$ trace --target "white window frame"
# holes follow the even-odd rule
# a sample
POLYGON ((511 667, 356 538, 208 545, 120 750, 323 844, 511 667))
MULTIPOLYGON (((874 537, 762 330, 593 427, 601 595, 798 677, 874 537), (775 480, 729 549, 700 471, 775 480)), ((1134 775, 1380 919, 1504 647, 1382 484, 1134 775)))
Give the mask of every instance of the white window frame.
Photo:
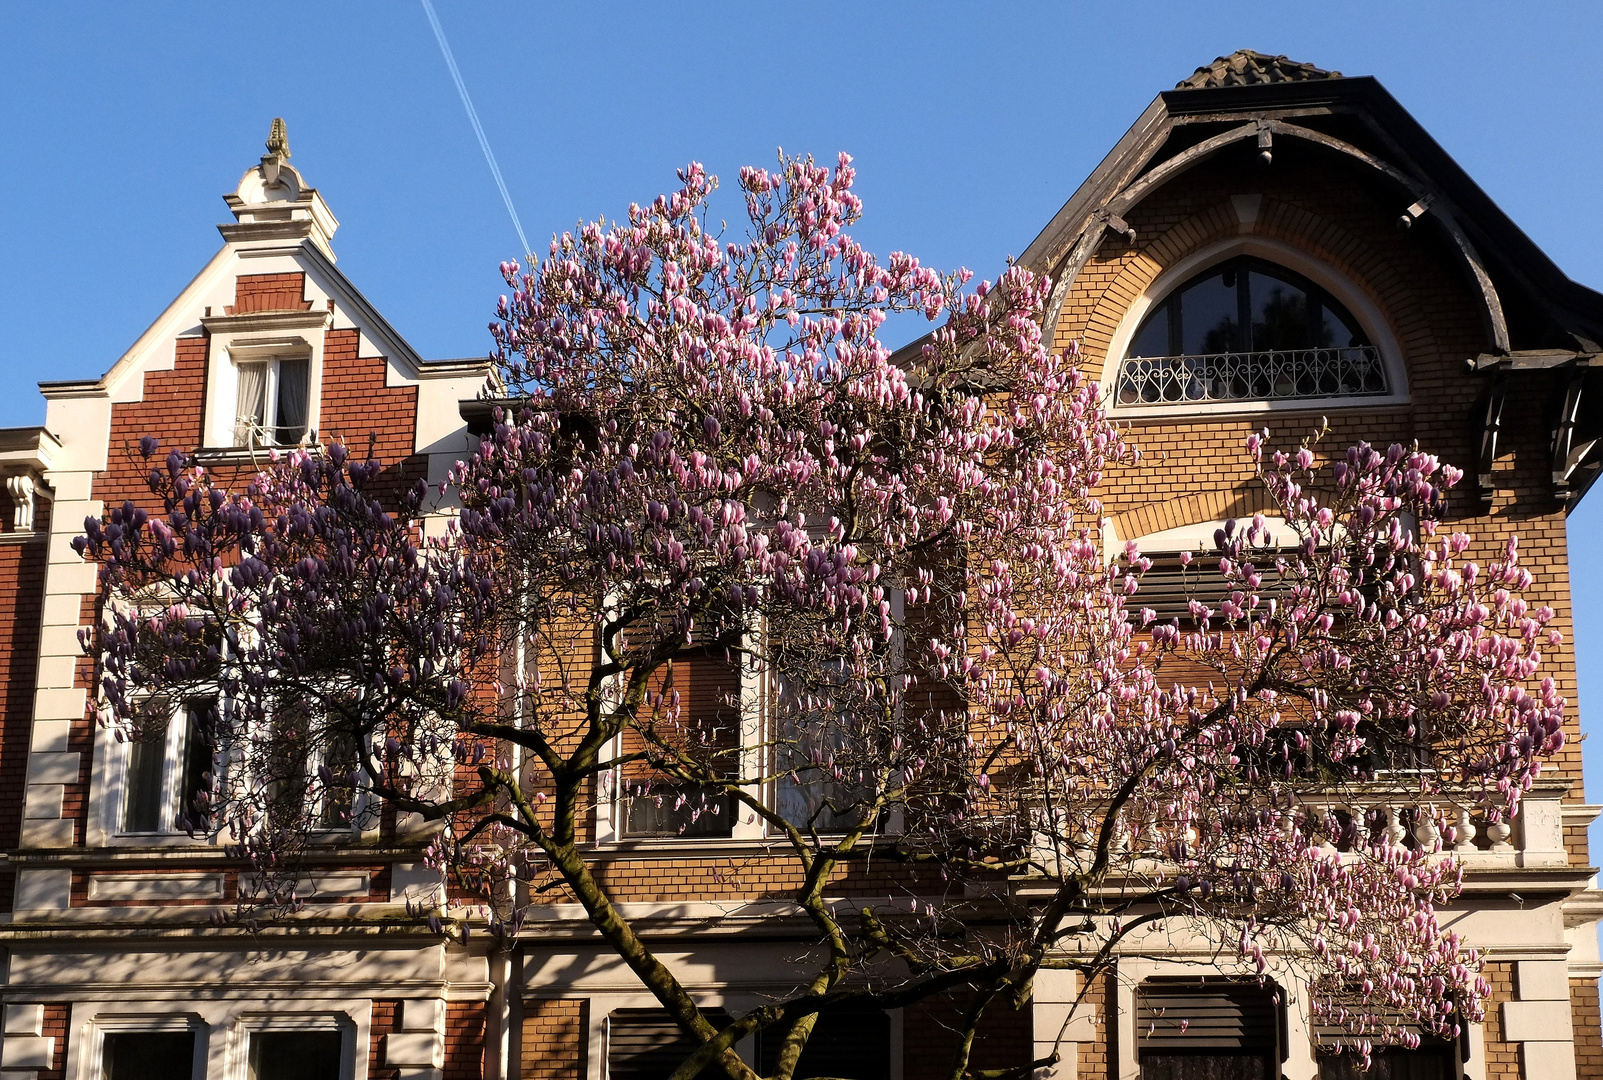
POLYGON ((134 831, 127 828, 126 822, 132 791, 132 759, 136 743, 130 739, 115 743, 121 772, 121 783, 115 786, 117 793, 115 813, 116 832, 119 837, 189 837, 189 832, 177 825, 178 807, 191 734, 190 702, 179 703, 168 720, 163 734, 164 750, 157 829, 150 831, 134 831))
MULTIPOLYGON (((759 819, 747 822, 746 817, 756 817, 736 802, 730 834, 726 836, 630 836, 625 833, 627 810, 623 779, 616 770, 608 770, 599 777, 599 784, 604 796, 596 801, 596 827, 597 843, 642 846, 726 845, 735 842, 760 841, 768 837, 766 823, 759 819)), ((763 761, 765 736, 769 728, 767 718, 770 712, 768 669, 744 658, 739 664, 738 687, 741 729, 739 739, 738 769, 743 776, 760 775, 766 767, 763 761)), ((615 758, 622 753, 622 734, 608 743, 608 753, 615 758)), ((765 805, 772 805, 771 792, 762 793, 765 805)))
POLYGON ((233 437, 233 447, 237 449, 253 449, 287 448, 304 444, 310 435, 311 377, 309 356, 275 354, 261 357, 235 356, 231 358, 235 376, 235 411, 233 437), (278 394, 282 365, 287 361, 305 362, 307 381, 307 422, 300 438, 294 443, 279 443, 273 434, 278 426, 278 394), (262 442, 240 442, 240 427, 246 419, 238 410, 238 380, 241 367, 264 367, 264 380, 260 429, 262 442))
MULTIPOLYGON (((101 1080, 104 1034, 122 1032, 169 1032, 189 1030, 196 1032, 194 1080, 248 1080, 248 1038, 252 1031, 335 1030, 342 1032, 340 1080, 357 1080, 368 1075, 367 1049, 371 1034, 373 997, 298 995, 294 999, 262 992, 243 998, 198 999, 133 997, 129 1000, 91 1000, 74 1002, 70 1008, 66 1039, 68 1045, 65 1074, 73 1080, 101 1080)), ((331 967, 324 975, 324 982, 336 976, 331 967)))
POLYGON ((231 1031, 228 1075, 239 1080, 248 1079, 250 1040, 254 1035, 269 1033, 334 1031, 341 1034, 339 1080, 354 1080, 358 1045, 356 1028, 348 1015, 335 1012, 275 1013, 245 1013, 236 1018, 231 1031))
MULTIPOLYGON (((311 442, 320 427, 320 394, 323 366, 323 335, 321 331, 306 334, 292 333, 272 335, 219 331, 212 335, 208 365, 208 391, 203 443, 206 448, 245 453, 253 448, 236 446, 234 434, 238 419, 238 365, 274 360, 305 359, 308 364, 308 376, 305 442, 311 442)), ((255 448, 261 451, 280 447, 263 445, 255 448)), ((276 409, 276 398, 270 396, 270 400, 276 409)))
POLYGON ((208 1026, 198 1014, 178 1012, 174 1013, 109 1013, 95 1016, 85 1027, 79 1047, 78 1076, 83 1080, 100 1080, 104 1075, 104 1044, 106 1035, 147 1033, 162 1034, 189 1032, 194 1037, 191 1080, 206 1080, 208 1059, 208 1026))

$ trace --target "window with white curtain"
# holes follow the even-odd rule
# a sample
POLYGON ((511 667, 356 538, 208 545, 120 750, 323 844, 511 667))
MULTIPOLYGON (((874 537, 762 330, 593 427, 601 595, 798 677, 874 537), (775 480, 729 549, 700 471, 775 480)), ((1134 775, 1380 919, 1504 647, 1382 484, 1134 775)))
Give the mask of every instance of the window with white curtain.
POLYGON ((238 392, 233 445, 240 446, 296 446, 305 438, 308 430, 310 360, 305 357, 272 357, 236 362, 238 392))

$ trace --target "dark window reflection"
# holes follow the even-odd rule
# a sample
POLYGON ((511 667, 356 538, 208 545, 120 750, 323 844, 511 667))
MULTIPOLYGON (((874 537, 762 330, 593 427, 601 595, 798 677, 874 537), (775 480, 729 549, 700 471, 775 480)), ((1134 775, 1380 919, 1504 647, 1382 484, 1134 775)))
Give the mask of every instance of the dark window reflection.
POLYGON ((1322 348, 1358 348, 1369 344, 1352 315, 1322 289, 1293 272, 1252 257, 1238 257, 1194 277, 1153 308, 1133 338, 1126 355, 1133 357, 1200 356, 1243 351, 1260 352, 1322 348))

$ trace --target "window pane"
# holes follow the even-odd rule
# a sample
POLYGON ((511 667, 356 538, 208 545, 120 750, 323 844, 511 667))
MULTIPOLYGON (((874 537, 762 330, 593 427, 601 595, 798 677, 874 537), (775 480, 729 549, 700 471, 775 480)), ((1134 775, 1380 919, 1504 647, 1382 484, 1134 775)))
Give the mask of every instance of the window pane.
POLYGON ((871 706, 850 678, 843 661, 821 664, 816 671, 787 673, 780 677, 776 725, 777 809, 786 820, 799 827, 824 832, 840 832, 862 820, 864 808, 878 792, 877 757, 871 752, 862 718, 871 706))
POLYGON ((308 777, 308 733, 309 719, 299 706, 280 702, 273 722, 275 735, 269 758, 264 764, 268 815, 270 821, 280 827, 293 829, 298 827, 305 807, 308 777))
MULTIPOLYGON (((793 1074, 793 1080, 809 1080, 814 1077, 840 1078, 844 1080, 876 1080, 891 1075, 889 1017, 880 1011, 845 1008, 833 1008, 822 1011, 793 1074)), ((759 1034, 759 1068, 765 1076, 776 1069, 784 1035, 780 1029, 767 1029, 759 1034)))
POLYGON ((206 736, 202 713, 216 707, 212 702, 192 704, 187 711, 187 725, 184 741, 184 760, 178 795, 179 799, 174 818, 176 826, 181 829, 203 830, 209 822, 209 812, 196 802, 210 791, 213 765, 213 748, 206 736))
POLYGON ((632 785, 627 800, 625 835, 633 837, 656 837, 713 838, 731 836, 734 817, 734 801, 710 788, 657 781, 632 785))
POLYGON ((255 1032, 250 1035, 248 1059, 248 1080, 339 1080, 342 1052, 342 1034, 337 1031, 284 1031, 280 1032, 255 1032))
MULTIPOLYGON (((677 713, 665 706, 660 714, 641 724, 645 731, 625 731, 625 752, 666 748, 721 776, 734 774, 738 763, 740 716, 740 670, 731 659, 702 650, 691 650, 673 659, 671 675, 666 669, 654 678, 652 692, 679 700, 677 713)), ((674 781, 639 763, 629 766, 624 777, 625 814, 624 831, 628 836, 705 838, 730 836, 734 825, 733 801, 710 788, 674 781)))
MULTIPOLYGON (((698 1046, 662 1009, 619 1009, 609 1014, 608 1023, 606 1074, 610 1080, 666 1080, 698 1046)), ((710 1023, 721 1029, 732 1021, 723 1009, 704 1009, 703 1014, 710 1023)), ((725 1074, 720 1066, 710 1065, 698 1074, 697 1080, 720 1080, 725 1074)))
POLYGON ((1242 271, 1251 302, 1252 322, 1252 350, 1259 351, 1306 349, 1315 345, 1311 331, 1309 298, 1301 287, 1258 271, 1242 271))
POLYGON ((1361 1060, 1356 1054, 1322 1055, 1319 1060, 1319 1080, 1450 1080, 1457 1075, 1452 1063, 1452 1047, 1433 1045, 1410 1050, 1402 1047, 1376 1047, 1372 1054, 1370 1071, 1361 1070, 1361 1060))
POLYGON ((780 773, 777 785, 777 811, 789 822, 801 828, 825 832, 841 832, 863 819, 865 806, 876 794, 876 777, 869 772, 861 736, 850 713, 835 713, 819 710, 800 712, 791 708, 780 709, 777 755, 780 773))
POLYGON ((1164 303, 1157 307, 1147 318, 1140 328, 1127 352, 1128 356, 1143 357, 1162 357, 1170 355, 1168 304, 1164 303))
POLYGON ((1237 287, 1239 274, 1233 266, 1228 266, 1220 273, 1196 282, 1182 293, 1180 301, 1183 355, 1207 355, 1240 350, 1243 346, 1238 317, 1237 287))
POLYGON ((147 730, 141 738, 129 745, 129 761, 125 799, 123 829, 129 832, 153 832, 159 829, 168 732, 165 724, 158 729, 147 730))
POLYGON ((101 1076, 105 1080, 191 1080, 194 1064, 194 1033, 186 1032, 115 1032, 104 1035, 101 1076))
POLYGON ((265 422, 267 367, 265 362, 237 364, 238 392, 234 438, 235 446, 246 446, 251 444, 254 434, 265 422))
POLYGON ((1327 302, 1320 307, 1319 346, 1341 348, 1358 347, 1368 344, 1367 339, 1345 312, 1333 308, 1331 304, 1327 302))
POLYGON ((276 408, 276 442, 280 445, 296 445, 306 435, 308 394, 309 361, 304 358, 279 360, 276 408))
POLYGON ((347 729, 326 731, 323 750, 323 763, 330 771, 335 781, 333 786, 323 786, 320 810, 320 824, 327 829, 348 828, 351 823, 351 814, 354 798, 354 789, 348 785, 349 778, 356 771, 359 761, 359 748, 355 738, 347 729))
POLYGON ((1140 1080, 1271 1080, 1278 1072, 1271 1072, 1269 1060, 1263 1055, 1254 1056, 1200 1053, 1142 1054, 1140 1080))

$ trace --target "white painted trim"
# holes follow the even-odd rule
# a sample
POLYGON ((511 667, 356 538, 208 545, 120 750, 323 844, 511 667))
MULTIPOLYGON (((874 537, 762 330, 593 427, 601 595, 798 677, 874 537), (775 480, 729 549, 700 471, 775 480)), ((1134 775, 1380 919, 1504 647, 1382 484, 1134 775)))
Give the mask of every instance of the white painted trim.
POLYGON ((367 1080, 372 1000, 351 998, 305 999, 292 1004, 263 998, 224 1000, 166 1000, 152 999, 125 1001, 79 1001, 72 1006, 68 1027, 68 1046, 64 1074, 77 1080, 99 1080, 101 1051, 106 1032, 131 1031, 195 1031, 194 1080, 246 1080, 249 1035, 256 1031, 313 1030, 341 1031, 343 1038, 341 1080, 367 1080))
POLYGON ((1135 302, 1127 309, 1109 343, 1100 382, 1103 399, 1109 403, 1113 419, 1151 419, 1205 415, 1251 415, 1276 412, 1319 410, 1404 404, 1410 400, 1403 350, 1380 308, 1341 272, 1303 249, 1277 239, 1249 234, 1227 238, 1195 251, 1161 273, 1135 302), (1391 390, 1385 395, 1358 397, 1120 407, 1112 401, 1118 372, 1133 336, 1149 311, 1178 287, 1208 267, 1242 255, 1256 256, 1300 274, 1325 290, 1353 314, 1382 356, 1391 390))

